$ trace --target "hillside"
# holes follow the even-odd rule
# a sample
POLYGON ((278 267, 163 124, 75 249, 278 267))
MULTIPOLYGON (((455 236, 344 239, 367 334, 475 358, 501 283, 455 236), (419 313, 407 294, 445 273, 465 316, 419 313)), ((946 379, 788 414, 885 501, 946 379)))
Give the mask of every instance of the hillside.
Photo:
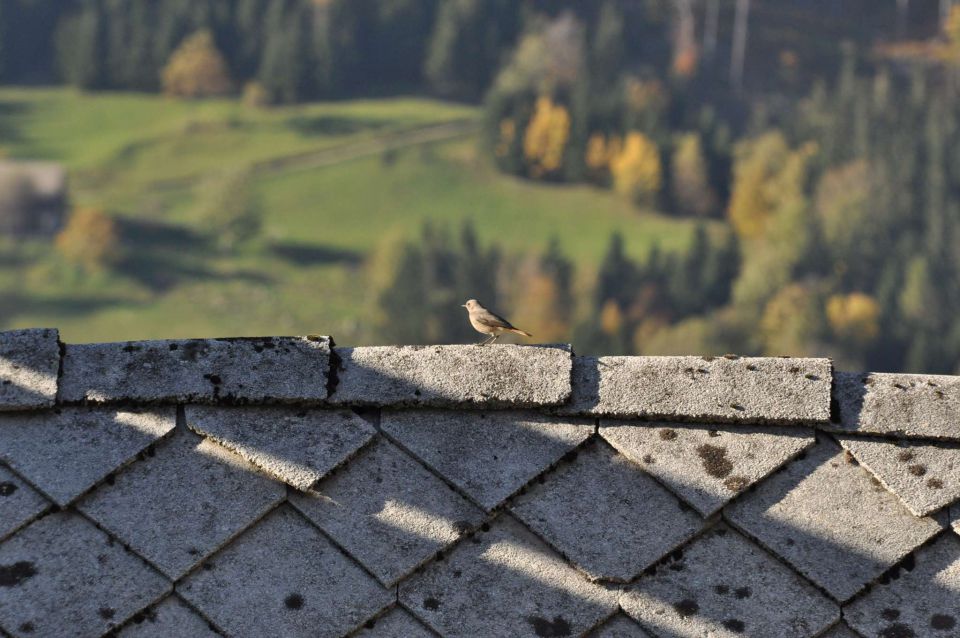
POLYGON ((63 161, 70 173, 73 204, 100 208, 121 220, 123 259, 119 267, 104 273, 82 276, 58 261, 47 241, 0 244, 3 262, 23 267, 0 269, 2 327, 56 324, 71 341, 234 334, 336 332, 344 342, 365 343, 375 339, 365 324, 370 302, 364 260, 380 243, 418 235, 422 221, 431 220, 457 230, 462 220, 472 220, 482 242, 497 240, 509 254, 543 250, 553 235, 576 264, 581 281, 594 271, 614 229, 624 232, 630 254, 641 257, 654 242, 666 249, 681 248, 688 240, 691 223, 639 211, 613 193, 588 186, 538 184, 502 175, 480 158, 472 125, 479 113, 473 108, 432 100, 408 98, 331 102, 260 110, 247 108, 233 100, 183 102, 139 94, 81 94, 65 89, 1 89, 0 130, 6 131, 3 149, 9 156, 63 161), (223 171, 247 170, 265 219, 262 238, 242 249, 223 249, 203 235, 195 217, 206 184, 223 171))

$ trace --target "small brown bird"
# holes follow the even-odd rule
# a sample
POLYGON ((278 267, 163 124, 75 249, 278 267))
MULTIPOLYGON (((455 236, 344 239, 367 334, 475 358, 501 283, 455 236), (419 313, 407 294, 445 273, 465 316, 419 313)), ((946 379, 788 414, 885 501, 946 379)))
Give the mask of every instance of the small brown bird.
POLYGON ((496 341, 503 332, 510 332, 532 338, 531 334, 516 328, 508 321, 483 307, 476 299, 470 299, 462 306, 467 308, 471 325, 480 333, 489 335, 487 339, 478 345, 482 346, 496 341))

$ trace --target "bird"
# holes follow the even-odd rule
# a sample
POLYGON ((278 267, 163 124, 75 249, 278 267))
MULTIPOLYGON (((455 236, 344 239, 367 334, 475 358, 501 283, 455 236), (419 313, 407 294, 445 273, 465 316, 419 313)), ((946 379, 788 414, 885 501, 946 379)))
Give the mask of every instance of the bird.
POLYGON ((483 334, 488 335, 487 339, 478 345, 483 346, 496 341, 503 332, 510 332, 528 337, 533 337, 528 332, 515 328, 510 322, 485 308, 475 299, 471 299, 461 306, 467 309, 470 322, 474 329, 483 334))

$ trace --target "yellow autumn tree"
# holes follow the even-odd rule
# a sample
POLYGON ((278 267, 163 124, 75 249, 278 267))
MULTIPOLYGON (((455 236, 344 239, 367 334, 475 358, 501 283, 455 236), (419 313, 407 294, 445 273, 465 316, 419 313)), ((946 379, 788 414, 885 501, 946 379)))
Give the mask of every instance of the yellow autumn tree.
POLYGON ((710 213, 716 204, 716 197, 710 184, 707 163, 703 150, 699 135, 695 133, 687 133, 679 137, 672 158, 672 190, 674 201, 682 213, 703 216, 710 213))
POLYGON ((602 133, 597 132, 590 135, 587 142, 584 160, 590 177, 595 181, 602 184, 607 184, 610 176, 610 161, 620 153, 622 145, 620 138, 612 135, 609 139, 602 133))
POLYGON ((615 190, 627 196, 637 203, 649 205, 654 203, 662 184, 662 167, 659 152, 655 143, 642 133, 634 131, 627 134, 622 149, 610 160, 610 169, 615 190))
POLYGON ((771 218, 774 214, 787 208, 806 205, 805 187, 811 159, 818 149, 815 144, 809 143, 792 150, 781 132, 774 131, 738 144, 735 152, 734 181, 728 209, 728 217, 741 239, 755 239, 763 236, 771 218))
POLYGON ((211 31, 203 30, 197 32, 185 39, 171 55, 169 61, 162 71, 161 78, 164 91, 167 95, 190 98, 195 98, 224 95, 232 92, 232 84, 225 59, 217 49, 211 31))
POLYGON ((554 104, 551 98, 544 96, 537 99, 534 113, 529 122, 524 137, 523 150, 532 176, 538 178, 558 171, 562 165, 564 152, 570 135, 570 117, 568 111, 561 105, 554 104))
POLYGON ((855 292, 848 294, 834 294, 828 300, 826 306, 826 314, 828 322, 832 331, 839 339, 861 343, 865 343, 871 341, 877 337, 879 332, 880 307, 876 300, 870 295, 860 292, 855 292))
POLYGON ((99 209, 89 208, 80 208, 72 213, 66 225, 56 237, 54 245, 57 251, 67 260, 90 271, 102 270, 118 258, 119 235, 115 221, 99 209))
POLYGON ((784 287, 766 303, 760 320, 760 335, 763 341, 764 354, 775 356, 783 355, 804 356, 816 354, 816 345, 823 331, 822 300, 809 285, 794 283, 784 287))

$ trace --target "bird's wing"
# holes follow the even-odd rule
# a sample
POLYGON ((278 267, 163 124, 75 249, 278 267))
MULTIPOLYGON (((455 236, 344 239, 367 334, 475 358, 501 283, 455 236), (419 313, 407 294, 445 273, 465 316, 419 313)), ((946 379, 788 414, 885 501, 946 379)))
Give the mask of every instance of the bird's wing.
POLYGON ((478 322, 489 327, 498 327, 508 329, 513 329, 514 327, 509 321, 485 309, 476 312, 475 318, 478 322))

